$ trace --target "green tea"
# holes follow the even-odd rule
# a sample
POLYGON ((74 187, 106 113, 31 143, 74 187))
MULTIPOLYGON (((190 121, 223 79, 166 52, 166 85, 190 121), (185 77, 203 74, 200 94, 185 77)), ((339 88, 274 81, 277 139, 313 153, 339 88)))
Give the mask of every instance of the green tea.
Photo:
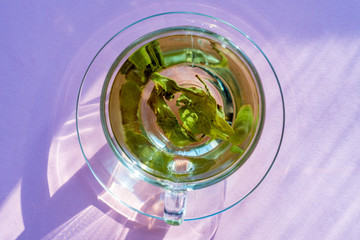
POLYGON ((255 133, 259 128, 261 100, 259 94, 259 82, 256 78, 256 70, 244 53, 229 41, 213 33, 201 29, 184 27, 167 29, 145 36, 137 41, 119 56, 119 63, 114 73, 109 100, 109 121, 118 147, 126 154, 125 159, 151 175, 176 182, 189 182, 208 178, 217 174, 234 164, 248 148, 255 133))

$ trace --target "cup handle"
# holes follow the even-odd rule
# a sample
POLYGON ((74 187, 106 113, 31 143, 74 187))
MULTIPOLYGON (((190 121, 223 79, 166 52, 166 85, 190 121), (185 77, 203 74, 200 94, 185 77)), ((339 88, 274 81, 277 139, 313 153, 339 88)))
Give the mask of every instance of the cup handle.
POLYGON ((185 213, 187 197, 187 191, 181 190, 174 190, 168 189, 165 191, 164 202, 164 211, 163 215, 164 221, 168 224, 177 226, 182 224, 184 215, 185 213))

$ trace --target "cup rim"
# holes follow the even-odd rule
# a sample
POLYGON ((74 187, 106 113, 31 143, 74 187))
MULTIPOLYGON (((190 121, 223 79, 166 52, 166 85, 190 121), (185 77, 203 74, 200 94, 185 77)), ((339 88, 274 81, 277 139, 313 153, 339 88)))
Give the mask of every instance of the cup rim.
MULTIPOLYGON (((118 160, 137 175, 143 180, 149 182, 154 185, 165 188, 174 189, 194 190, 212 185, 228 177, 244 164, 254 150, 260 138, 265 119, 265 102, 262 85, 260 78, 255 67, 249 58, 241 49, 237 49, 235 44, 229 41, 235 51, 241 52, 254 76, 253 77, 259 93, 259 102, 260 108, 258 125, 251 140, 244 153, 235 161, 228 166, 222 169, 212 175, 208 176, 207 172, 201 175, 196 179, 186 179, 185 181, 177 182, 172 181, 158 174, 149 172, 142 168, 136 165, 135 166, 121 156, 124 150, 112 136, 113 132, 108 125, 106 111, 106 102, 107 92, 111 78, 116 73, 114 72, 123 58, 123 56, 132 45, 137 46, 137 42, 142 42, 156 36, 168 31, 177 30, 177 27, 169 27, 167 28, 159 29, 155 31, 151 31, 145 34, 139 39, 132 43, 123 50, 111 66, 108 72, 103 85, 100 101, 102 126, 107 141, 118 160)), ((213 34, 208 30, 204 30, 204 33, 213 34)), ((150 17, 144 19, 144 21, 152 18, 150 17)), ((152 17, 156 17, 160 15, 155 15, 152 17)), ((212 33, 222 37, 216 33, 212 33)), ((190 30, 194 30, 198 29, 196 28, 190 30)), ((137 22, 141 23, 142 21, 137 22)))

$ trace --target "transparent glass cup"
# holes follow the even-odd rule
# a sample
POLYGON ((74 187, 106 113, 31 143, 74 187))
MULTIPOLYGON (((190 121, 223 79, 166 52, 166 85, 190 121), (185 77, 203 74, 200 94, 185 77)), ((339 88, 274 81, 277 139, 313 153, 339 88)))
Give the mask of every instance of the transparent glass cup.
MULTIPOLYGON (((260 48, 245 34, 230 24, 216 18, 197 13, 179 12, 172 12, 155 15, 136 22, 121 30, 104 45, 92 61, 85 75, 79 93, 77 107, 77 126, 80 144, 85 157, 96 178, 113 196, 130 208, 152 217, 163 219, 169 224, 178 225, 184 220, 198 219, 216 214, 229 208, 243 199, 257 187, 264 178, 272 165, 280 147, 284 128, 284 104, 280 86, 272 66, 260 48), (179 86, 196 88, 211 93, 229 125, 233 127, 243 105, 251 107, 251 127, 245 138, 235 146, 228 141, 204 136, 194 143, 180 146, 174 143, 157 123, 157 118, 148 103, 155 83, 147 80, 152 73, 147 73, 144 83, 137 83, 141 90, 137 95, 132 88, 123 87, 133 78, 131 74, 138 74, 141 64, 129 58, 145 50, 150 57, 147 63, 162 62, 160 67, 153 71, 175 80, 179 86), (223 179, 240 178, 241 187, 234 193, 233 203, 224 203, 225 185, 223 179), (150 207, 138 204, 123 195, 124 191, 144 203, 151 197, 158 199, 150 207), (128 126, 134 126, 133 122, 129 123, 129 105, 136 106, 136 113, 130 118, 136 122, 136 127, 132 128, 129 135, 128 126), (135 186, 140 185, 147 190, 137 191, 135 186), (94 152, 100 153, 98 158, 94 157, 94 152), (147 155, 138 152, 145 151, 147 155), (160 204, 162 210, 158 210, 160 204)), ((178 108, 175 104, 178 94, 172 102, 168 101, 169 108, 176 114, 178 108)))

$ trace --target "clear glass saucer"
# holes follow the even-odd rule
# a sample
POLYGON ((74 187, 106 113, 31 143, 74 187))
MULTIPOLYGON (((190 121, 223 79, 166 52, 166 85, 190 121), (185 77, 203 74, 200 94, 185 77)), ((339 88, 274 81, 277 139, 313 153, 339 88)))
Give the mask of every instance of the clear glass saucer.
POLYGON ((259 46, 248 36, 236 27, 220 19, 202 14, 190 12, 168 12, 148 17, 133 23, 121 30, 106 42, 91 61, 83 78, 77 99, 76 116, 77 131, 80 145, 85 159, 94 176, 102 186, 114 199, 131 209, 147 216, 163 220, 164 200, 164 189, 154 184, 148 182, 125 166, 121 160, 122 156, 115 153, 113 147, 109 143, 103 131, 103 123, 101 117, 101 94, 106 77, 112 67, 114 62, 123 51, 134 42, 150 32, 166 28, 189 26, 204 29, 220 35, 227 39, 244 52, 256 69, 258 76, 261 80, 263 91, 263 96, 266 103, 262 133, 257 141, 256 146, 243 164, 229 176, 223 180, 209 186, 188 192, 187 210, 184 220, 187 221, 201 219, 218 214, 231 208, 243 200, 259 186, 270 170, 279 152, 284 133, 285 119, 285 113, 284 100, 280 84, 274 69, 269 60, 259 46))

